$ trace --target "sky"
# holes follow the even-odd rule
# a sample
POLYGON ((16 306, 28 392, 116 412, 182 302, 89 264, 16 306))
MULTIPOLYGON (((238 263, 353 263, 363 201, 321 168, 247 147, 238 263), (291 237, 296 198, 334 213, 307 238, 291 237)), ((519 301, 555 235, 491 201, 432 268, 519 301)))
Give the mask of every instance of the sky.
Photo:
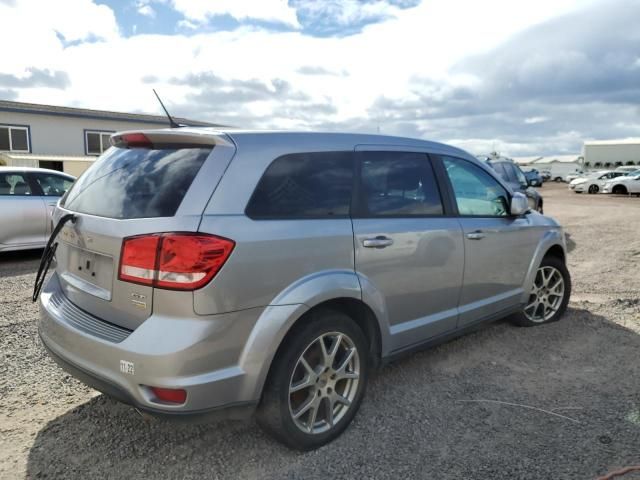
POLYGON ((480 155, 495 150, 509 156, 580 154, 583 140, 640 137, 640 0, 373 0, 64 0, 0 0, 0 46, 0 99, 129 112, 162 113, 151 89, 156 87, 172 115, 249 128, 367 132, 414 137, 450 143, 480 155))

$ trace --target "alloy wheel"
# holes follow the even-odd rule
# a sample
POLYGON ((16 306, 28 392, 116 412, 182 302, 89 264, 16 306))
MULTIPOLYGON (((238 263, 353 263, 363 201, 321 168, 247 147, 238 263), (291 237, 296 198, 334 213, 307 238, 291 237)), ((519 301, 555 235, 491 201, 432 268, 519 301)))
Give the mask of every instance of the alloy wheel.
POLYGON ((564 278, 559 270, 551 266, 544 266, 537 269, 535 280, 531 290, 528 304, 524 309, 524 314, 530 321, 538 323, 544 322, 548 320, 560 309, 565 293, 565 285, 564 278))
POLYGON ((330 332, 321 335, 309 344, 297 361, 289 383, 289 411, 296 426, 305 433, 317 434, 326 432, 342 419, 350 408, 357 394, 360 375, 360 356, 354 342, 346 334, 338 332, 330 332))

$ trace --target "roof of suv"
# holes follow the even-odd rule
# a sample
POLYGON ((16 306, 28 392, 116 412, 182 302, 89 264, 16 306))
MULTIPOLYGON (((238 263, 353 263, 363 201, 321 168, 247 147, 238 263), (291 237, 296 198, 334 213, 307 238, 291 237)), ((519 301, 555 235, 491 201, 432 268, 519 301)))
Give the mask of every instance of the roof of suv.
MULTIPOLYGON (((223 129, 207 127, 181 127, 183 128, 134 131, 150 136, 177 135, 197 139, 203 143, 208 143, 204 137, 209 137, 212 144, 223 143, 230 139, 236 145, 258 141, 265 142, 275 142, 310 148, 330 147, 334 149, 351 147, 359 145, 373 145, 407 147, 418 147, 440 153, 462 156, 476 160, 473 156, 461 149, 440 143, 411 138, 373 134, 321 132, 311 131, 281 131, 238 129, 223 129)), ((116 135, 134 132, 120 132, 116 135)))

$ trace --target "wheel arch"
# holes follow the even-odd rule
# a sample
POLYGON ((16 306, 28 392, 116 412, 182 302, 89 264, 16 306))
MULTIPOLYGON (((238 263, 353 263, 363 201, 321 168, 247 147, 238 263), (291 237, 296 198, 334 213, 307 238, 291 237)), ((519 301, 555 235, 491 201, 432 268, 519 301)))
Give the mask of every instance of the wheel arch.
POLYGON ((349 316, 362 330, 369 342, 369 353, 370 365, 374 368, 381 364, 383 335, 379 321, 372 307, 363 301, 359 282, 355 272, 342 270, 321 272, 299 280, 286 289, 273 300, 274 305, 267 306, 259 317, 243 350, 240 361, 241 366, 254 377, 249 395, 253 399, 259 399, 273 364, 291 334, 295 334, 296 329, 316 313, 324 309, 339 311, 349 316))
POLYGON ((523 304, 527 302, 532 285, 535 279, 537 269, 543 258, 550 255, 560 259, 566 262, 566 246, 564 236, 561 230, 554 229, 546 232, 541 239, 536 249, 531 261, 524 280, 522 297, 521 301, 523 304))

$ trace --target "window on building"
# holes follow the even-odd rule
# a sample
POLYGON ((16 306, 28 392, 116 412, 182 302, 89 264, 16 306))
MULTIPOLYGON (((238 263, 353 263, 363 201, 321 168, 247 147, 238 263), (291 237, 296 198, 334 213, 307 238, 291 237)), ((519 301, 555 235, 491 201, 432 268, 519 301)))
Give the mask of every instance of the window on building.
POLYGON ((100 155, 110 147, 110 137, 114 132, 98 131, 85 131, 85 137, 86 155, 100 155))
POLYGON ((30 152, 29 131, 28 127, 22 126, 0 125, 0 151, 25 152, 30 152))

